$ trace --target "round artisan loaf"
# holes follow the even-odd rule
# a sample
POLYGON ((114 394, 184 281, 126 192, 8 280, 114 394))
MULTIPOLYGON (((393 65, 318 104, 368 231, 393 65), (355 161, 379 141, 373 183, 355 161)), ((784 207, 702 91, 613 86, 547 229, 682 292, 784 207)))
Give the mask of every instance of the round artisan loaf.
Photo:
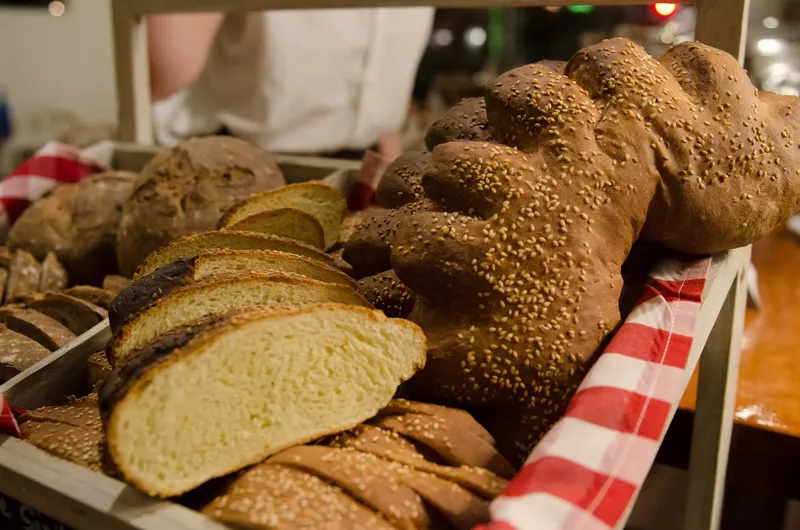
POLYGON ((136 177, 133 172, 113 171, 90 176, 75 184, 59 185, 30 205, 21 215, 9 232, 8 245, 13 249, 27 250, 41 262, 51 250, 67 270, 70 278, 74 283, 94 285, 100 285, 105 275, 115 273, 117 269, 115 250, 116 235, 120 220, 122 205, 130 194, 136 177))
POLYGON ((133 192, 124 205, 116 249, 121 272, 127 276, 132 276, 138 266, 150 253, 163 245, 180 237, 215 229, 223 213, 236 203, 252 195, 284 185, 285 180, 273 157, 253 144, 231 137, 210 136, 188 140, 172 148, 161 151, 145 166, 135 184, 133 192))

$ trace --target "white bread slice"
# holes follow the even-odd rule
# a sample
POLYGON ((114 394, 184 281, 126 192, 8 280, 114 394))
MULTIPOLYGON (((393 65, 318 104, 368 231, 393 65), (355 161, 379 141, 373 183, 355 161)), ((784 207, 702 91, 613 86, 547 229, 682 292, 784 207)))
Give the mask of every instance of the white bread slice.
POLYGON ((148 494, 163 497, 179 495, 210 480, 239 470, 283 449, 351 428, 375 414, 391 400, 398 386, 425 364, 426 338, 417 325, 401 319, 388 319, 381 312, 358 307, 329 304, 282 311, 256 311, 235 315, 207 327, 183 345, 168 351, 144 350, 129 358, 104 386, 100 399, 110 459, 127 481, 148 494))
POLYGON ((264 212, 284 208, 293 208, 304 212, 316 218, 322 226, 325 236, 325 249, 330 248, 337 243, 339 236, 339 229, 347 210, 346 199, 339 191, 321 181, 309 181, 285 186, 250 197, 231 208, 222 218, 219 227, 224 228, 232 226, 253 215, 264 212))
POLYGON ((281 208, 279 209, 266 211, 255 214, 222 228, 222 230, 228 230, 247 231, 272 235, 294 239, 320 249, 326 248, 323 228, 319 221, 311 215, 300 210, 291 208, 281 208))
POLYGON ((251 232, 237 231, 211 231, 204 233, 181 237, 151 253, 139 267, 134 276, 134 280, 151 273, 158 268, 182 258, 195 256, 205 250, 218 248, 236 250, 275 250, 299 255, 333 265, 333 260, 327 254, 313 247, 295 240, 251 232))
POLYGON ((295 307, 329 302, 354 305, 371 308, 370 304, 355 290, 348 286, 321 282, 293 274, 269 272, 245 272, 210 276, 200 281, 172 291, 142 311, 131 316, 117 332, 109 345, 108 356, 112 366, 116 366, 124 357, 175 328, 210 315, 217 315, 236 310, 270 307, 295 307))

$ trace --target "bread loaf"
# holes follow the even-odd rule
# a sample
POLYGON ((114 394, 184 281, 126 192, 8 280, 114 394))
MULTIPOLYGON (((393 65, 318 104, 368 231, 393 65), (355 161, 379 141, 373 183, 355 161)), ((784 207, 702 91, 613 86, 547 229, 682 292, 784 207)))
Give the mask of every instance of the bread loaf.
POLYGON ((132 280, 123 276, 119 275, 109 275, 104 278, 102 285, 103 289, 117 294, 127 288, 131 284, 132 280))
POLYGON ((32 339, 30 339, 23 335, 10 330, 4 325, 0 325, 0 383, 3 383, 29 368, 50 354, 50 350, 44 347, 32 339))
POLYGON ((342 272, 319 261, 288 253, 278 251, 256 250, 233 250, 215 249, 206 251, 194 257, 180 259, 157 269, 151 274, 139 278, 128 288, 119 294, 113 302, 109 312, 109 319, 112 331, 116 331, 131 315, 139 312, 163 296, 182 286, 190 284, 209 276, 250 271, 260 272, 280 272, 300 275, 315 280, 342 285, 357 289, 355 282, 342 272))
POLYGON ((279 237, 249 232, 229 231, 212 231, 204 233, 181 238, 161 248, 149 255, 136 272, 134 279, 150 274, 158 268, 182 258, 195 256, 206 250, 217 249, 242 250, 272 250, 294 254, 313 259, 329 264, 333 263, 332 259, 326 254, 315 248, 295 240, 279 237))
POLYGON ((132 315, 115 334, 108 348, 108 358, 114 367, 121 359, 172 329, 204 317, 236 310, 275 307, 296 307, 330 302, 365 307, 370 307, 369 303, 355 290, 347 286, 321 282, 293 274, 251 271, 247 272, 210 276, 202 280, 174 290, 137 314, 132 315))
POLYGON ((144 168, 135 183, 133 192, 124 205, 117 241, 117 256, 122 274, 130 277, 148 255, 160 247, 180 237, 215 229, 223 213, 239 201, 255 194, 284 185, 284 178, 273 157, 252 144, 233 137, 206 137, 187 140, 172 148, 161 151, 144 168))
MULTIPOLYGON (((423 190, 414 213, 408 204, 383 213, 380 222, 365 227, 350 240, 394 270, 400 281, 417 295, 410 318, 425 330, 429 343, 428 365, 411 383, 411 397, 478 407, 491 422, 503 452, 519 462, 561 414, 607 336, 619 324, 620 267, 639 235, 679 251, 702 254, 748 245, 799 209, 800 189, 792 145, 797 121, 792 119, 793 98, 757 92, 733 57, 694 42, 675 46, 659 63, 630 41, 614 39, 578 52, 562 74, 545 65, 528 65, 508 72, 489 85, 485 97, 489 138, 476 142, 455 141, 435 146, 421 179, 423 190)), ((468 137, 466 131, 450 131, 447 139, 468 137)))
POLYGON ((389 270, 378 274, 361 279, 358 283, 358 287, 368 300, 375 308, 383 311, 387 316, 401 318, 407 317, 413 308, 415 301, 415 294, 399 281, 394 271, 389 270))
POLYGON ((23 440, 55 456, 83 466, 97 472, 103 472, 101 453, 103 434, 97 402, 97 396, 93 394, 61 406, 47 406, 27 412, 20 417, 20 429, 23 440))
POLYGON ((7 328, 28 338, 33 340, 50 351, 54 351, 64 346, 76 337, 76 334, 57 321, 46 315, 30 309, 26 309, 22 307, 10 305, 0 308, 0 320, 7 328))
POLYGON ((23 300, 26 307, 44 314, 55 320, 75 334, 80 335, 104 320, 107 316, 107 312, 103 309, 83 300, 63 294, 55 293, 47 293, 43 295, 34 295, 23 300))
POLYGON ((108 310, 112 300, 116 297, 113 292, 98 287, 90 286, 74 286, 64 291, 64 294, 76 298, 83 300, 103 309, 108 310))
POLYGON ((135 175, 129 172, 115 171, 88 176, 75 184, 60 185, 32 203, 16 221, 9 232, 8 243, 12 249, 22 249, 30 252, 39 260, 44 260, 51 250, 67 270, 72 281, 76 283, 98 285, 102 282, 104 275, 116 272, 115 239, 120 219, 121 206, 131 192, 135 175))
POLYGON ((48 252, 41 264, 41 269, 40 282, 38 292, 56 292, 61 291, 67 287, 68 281, 68 274, 53 252, 48 252))
POLYGON ((5 301, 15 301, 25 296, 39 291, 41 275, 41 265, 32 254, 24 250, 16 250, 13 254, 9 266, 9 272, 5 290, 5 301))
POLYGON ((181 494, 214 477, 225 475, 289 446, 352 427, 378 412, 392 397, 399 383, 409 378, 424 362, 425 339, 417 327, 403 320, 389 320, 379 312, 351 306, 323 305, 288 311, 253 312, 224 320, 197 334, 183 332, 184 336, 195 337, 182 346, 174 347, 175 340, 166 348, 156 343, 127 358, 102 388, 100 401, 110 457, 126 480, 151 495, 166 496, 181 494))

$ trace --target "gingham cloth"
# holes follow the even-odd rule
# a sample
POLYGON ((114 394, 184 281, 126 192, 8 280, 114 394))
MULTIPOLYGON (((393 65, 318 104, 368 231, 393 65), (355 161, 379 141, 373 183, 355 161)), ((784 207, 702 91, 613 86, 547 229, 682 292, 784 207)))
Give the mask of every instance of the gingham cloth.
MULTIPOLYGON (((652 279, 634 309, 589 373, 571 401, 564 418, 557 423, 536 447, 521 470, 504 491, 491 505, 491 522, 475 530, 606 530, 617 527, 644 481, 665 433, 670 409, 681 399, 682 382, 687 380, 687 361, 711 259, 690 262, 663 260, 651 273, 652 279)), ((14 219, 30 202, 59 182, 75 182, 84 176, 106 168, 111 160, 112 144, 99 145, 84 152, 52 142, 0 184, 0 203, 5 207, 6 219, 14 219)), ((368 154, 348 202, 354 210, 365 207, 374 194, 381 168, 386 165, 373 154, 368 154)), ((0 394, 0 433, 20 436, 13 412, 0 394)))

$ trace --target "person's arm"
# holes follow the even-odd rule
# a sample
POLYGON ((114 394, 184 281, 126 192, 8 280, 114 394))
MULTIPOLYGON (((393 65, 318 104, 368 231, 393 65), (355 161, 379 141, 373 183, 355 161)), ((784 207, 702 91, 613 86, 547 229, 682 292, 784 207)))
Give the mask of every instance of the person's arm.
POLYGON ((178 92, 193 82, 203 69, 206 59, 224 15, 220 13, 194 13, 186 14, 152 15, 147 17, 147 26, 150 74, 151 96, 154 101, 162 100, 178 92))
POLYGON ((390 161, 391 161, 400 156, 403 152, 403 148, 400 133, 396 132, 382 136, 378 142, 378 151, 390 161))

